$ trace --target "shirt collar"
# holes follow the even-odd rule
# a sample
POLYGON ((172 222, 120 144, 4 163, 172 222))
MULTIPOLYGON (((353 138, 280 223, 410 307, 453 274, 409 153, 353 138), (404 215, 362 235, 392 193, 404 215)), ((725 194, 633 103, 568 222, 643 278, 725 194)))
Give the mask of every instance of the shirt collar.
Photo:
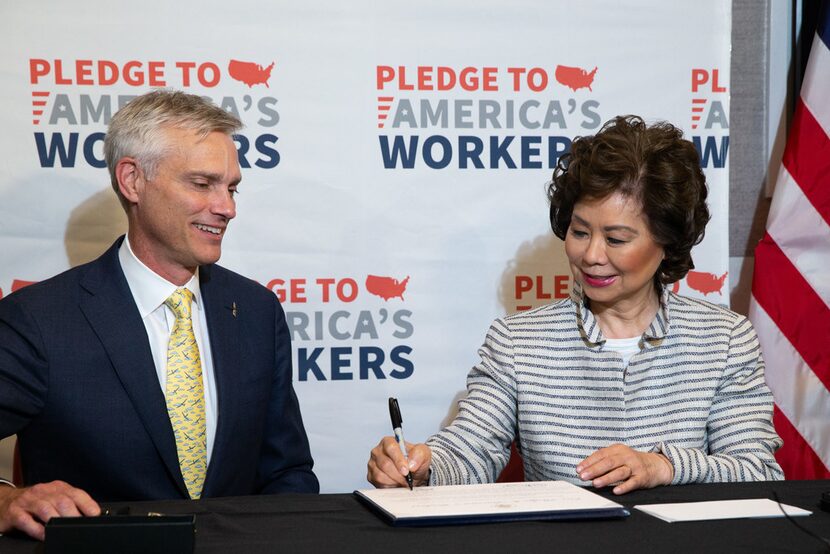
MULTIPOLYGON (((575 307, 578 330, 583 339, 595 345, 605 342, 598 323, 594 315, 588 307, 588 299, 579 283, 575 280, 569 296, 575 307)), ((643 340, 647 342, 660 340, 668 334, 670 318, 669 313, 669 305, 672 294, 664 284, 660 300, 660 306, 653 321, 643 334, 643 340)))
MULTIPOLYGON (((179 286, 166 280, 150 269, 140 260, 136 257, 129 242, 129 238, 126 236, 118 251, 119 260, 126 279, 142 319, 160 307, 165 301, 179 286)), ((197 309, 201 304, 198 270, 184 286, 192 292, 197 309)))

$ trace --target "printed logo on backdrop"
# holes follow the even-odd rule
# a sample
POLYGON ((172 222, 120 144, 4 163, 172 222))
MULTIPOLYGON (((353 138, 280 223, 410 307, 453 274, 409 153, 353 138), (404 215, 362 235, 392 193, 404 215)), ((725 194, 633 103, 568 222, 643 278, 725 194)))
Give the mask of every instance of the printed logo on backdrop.
POLYGON ((274 292, 284 307, 294 352, 294 367, 298 381, 351 381, 360 380, 407 379, 413 375, 415 368, 412 358, 413 349, 408 343, 415 330, 412 311, 404 307, 409 277, 402 278, 369 274, 363 279, 344 277, 273 279, 265 285, 274 292), (302 309, 309 304, 323 307, 320 309, 302 309))
POLYGON ((728 108, 728 88, 722 84, 724 78, 718 68, 692 68, 691 73, 691 129, 696 133, 692 135, 692 140, 700 155, 702 167, 720 169, 725 168, 728 158, 729 137, 728 108))
MULTIPOLYGON (((571 287, 572 276, 568 274, 538 275, 519 274, 514 277, 514 295, 515 304, 511 307, 517 312, 524 311, 569 297, 571 287)), ((668 286, 675 293, 681 292, 685 294, 694 291, 706 298, 711 294, 723 298, 725 283, 728 271, 718 275, 709 272, 690 270, 685 278, 668 286), (681 291, 681 287, 687 290, 681 291)))
MULTIPOLYGON (((570 293, 572 276, 568 274, 556 274, 554 275, 516 275, 514 279, 515 311, 525 311, 546 303, 554 302, 568 297, 570 293)), ((681 291, 682 284, 690 291, 695 291, 705 297, 710 294, 724 297, 724 287, 728 272, 718 275, 709 272, 690 270, 685 278, 668 286, 676 293, 681 291)))
POLYGON ((53 59, 31 58, 29 62, 29 79, 31 87, 31 111, 36 155, 41 168, 71 168, 84 165, 104 168, 103 144, 106 128, 113 114, 135 97, 153 88, 168 87, 208 97, 224 109, 237 115, 246 126, 235 138, 240 164, 243 168, 271 169, 279 165, 278 136, 273 132, 279 121, 278 101, 269 84, 275 65, 273 61, 264 66, 257 62, 234 59, 227 61, 160 60, 53 59))
POLYGON ((554 64, 549 67, 439 66, 377 65, 376 70, 377 110, 380 160, 385 169, 412 169, 417 167, 471 169, 531 169, 554 168, 561 155, 569 150, 573 136, 587 134, 599 127, 605 118, 599 114, 600 102, 592 96, 599 69, 554 64))
MULTIPOLYGON (((413 375, 415 367, 412 357, 413 349, 408 343, 415 331, 412 311, 405 308, 404 303, 409 277, 399 279, 394 277, 369 274, 360 282, 355 278, 273 279, 266 285, 277 297, 284 307, 292 342, 296 377, 298 381, 336 381, 406 379, 413 375), (323 305, 322 309, 302 310, 309 303, 323 305)), ((14 292, 36 282, 14 279, 8 292, 14 292)), ((4 289, 0 288, 0 299, 4 289)))
POLYGON ((711 294, 717 293, 720 297, 724 296, 724 288, 726 279, 728 276, 728 271, 718 275, 709 272, 690 270, 684 279, 673 284, 672 291, 676 293, 680 290, 682 282, 689 290, 698 292, 705 297, 711 294))

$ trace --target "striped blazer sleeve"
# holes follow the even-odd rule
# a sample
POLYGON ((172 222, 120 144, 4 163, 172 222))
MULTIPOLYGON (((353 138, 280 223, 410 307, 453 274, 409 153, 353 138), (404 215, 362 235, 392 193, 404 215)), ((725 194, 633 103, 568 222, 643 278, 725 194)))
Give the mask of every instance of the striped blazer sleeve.
POLYGON ((489 329, 484 344, 479 351, 482 360, 470 371, 467 381, 467 397, 459 402, 459 413, 451 425, 429 439, 427 443, 432 452, 430 485, 456 484, 469 484, 493 482, 508 462, 510 451, 510 445, 516 434, 517 408, 517 396, 512 338, 503 320, 496 320, 489 329))
POLYGON ((655 450, 662 452, 674 466, 673 484, 738 481, 779 480, 784 478, 781 468, 774 459, 774 452, 783 444, 772 426, 773 399, 764 379, 764 363, 756 334, 749 320, 742 316, 737 318, 731 332, 726 367, 712 403, 707 422, 708 452, 698 448, 682 448, 667 442, 660 442, 655 450))

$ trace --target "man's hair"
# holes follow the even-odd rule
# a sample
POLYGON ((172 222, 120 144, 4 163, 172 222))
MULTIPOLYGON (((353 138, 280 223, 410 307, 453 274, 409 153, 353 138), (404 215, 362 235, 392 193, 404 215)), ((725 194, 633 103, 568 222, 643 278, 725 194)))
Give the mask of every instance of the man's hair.
POLYGON ((682 138, 682 130, 664 121, 649 126, 638 116, 617 116, 607 122, 596 135, 576 138, 569 153, 560 158, 548 189, 551 226, 557 237, 565 239, 575 204, 583 198, 602 199, 618 192, 639 202, 653 239, 663 247, 665 256, 654 277, 657 290, 684 277, 694 266, 690 252, 693 246, 701 242, 710 216, 706 203, 707 187, 698 152, 691 142, 682 138))
POLYGON ((171 128, 191 130, 204 137, 213 132, 220 132, 230 136, 242 128, 242 123, 236 116, 216 106, 209 100, 199 96, 178 91, 159 89, 135 98, 112 117, 104 143, 104 152, 113 187, 121 203, 126 207, 126 201, 121 194, 115 171, 117 162, 124 157, 133 157, 147 178, 153 179, 159 163, 172 145, 168 143, 164 131, 171 128))

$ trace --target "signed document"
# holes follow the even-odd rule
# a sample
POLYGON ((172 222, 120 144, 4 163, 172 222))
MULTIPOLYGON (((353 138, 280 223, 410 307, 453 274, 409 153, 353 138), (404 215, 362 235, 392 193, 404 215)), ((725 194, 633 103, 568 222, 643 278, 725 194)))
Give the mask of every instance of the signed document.
POLYGON ((412 491, 406 488, 357 490, 355 493, 394 525, 407 526, 438 525, 521 520, 616 518, 628 516, 629 512, 621 505, 575 485, 562 481, 535 482, 419 487, 412 491))

